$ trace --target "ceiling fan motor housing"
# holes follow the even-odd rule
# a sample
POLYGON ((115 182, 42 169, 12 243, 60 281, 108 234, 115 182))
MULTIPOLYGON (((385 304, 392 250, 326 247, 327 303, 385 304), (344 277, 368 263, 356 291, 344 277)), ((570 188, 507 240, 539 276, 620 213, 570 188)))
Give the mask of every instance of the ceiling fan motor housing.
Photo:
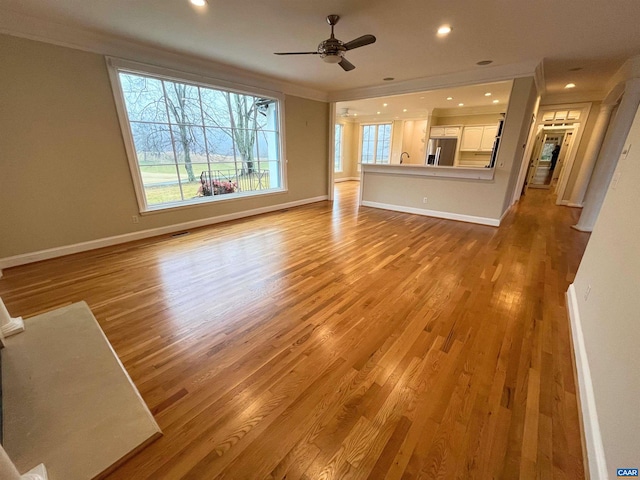
POLYGON ((330 38, 322 42, 318 46, 318 53, 325 62, 330 63, 339 63, 343 56, 346 49, 343 42, 339 40, 334 38, 330 38))

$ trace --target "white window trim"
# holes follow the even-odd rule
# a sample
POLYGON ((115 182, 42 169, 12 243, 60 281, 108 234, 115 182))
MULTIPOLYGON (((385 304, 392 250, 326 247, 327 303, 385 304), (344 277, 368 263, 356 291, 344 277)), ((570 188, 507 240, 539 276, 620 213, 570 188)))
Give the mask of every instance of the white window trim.
MULTIPOLYGON (((357 171, 360 172, 362 163, 362 145, 364 126, 378 125, 391 125, 390 134, 390 142, 389 149, 390 153, 389 160, 389 165, 391 162, 391 147, 393 140, 394 126, 394 122, 390 121, 381 121, 379 122, 368 122, 359 124, 358 154, 358 160, 357 171)), ((377 143, 378 127, 376 130, 376 135, 374 143, 374 151, 375 153, 377 148, 377 143)), ((368 163, 365 165, 379 165, 379 163, 368 163)))
MULTIPOLYGON (((334 173, 344 173, 344 135, 345 123, 339 122, 334 125, 334 132, 335 130, 335 126, 341 126, 341 132, 339 149, 340 159, 340 167, 337 171, 335 168, 335 150, 334 153, 334 173)), ((335 136, 334 138, 334 145, 335 143, 335 136)))
POLYGON ((285 145, 285 95, 281 92, 241 85, 209 77, 112 57, 106 57, 107 66, 119 121, 123 137, 139 211, 142 214, 206 205, 217 202, 238 200, 265 195, 284 193, 288 192, 287 171, 287 163, 285 145), (262 191, 241 193, 235 194, 230 198, 223 196, 214 196, 149 206, 147 203, 130 125, 118 74, 121 70, 135 74, 148 75, 172 81, 184 82, 198 86, 213 88, 219 88, 236 93, 250 95, 261 95, 274 99, 278 102, 278 115, 280 166, 280 187, 262 191))

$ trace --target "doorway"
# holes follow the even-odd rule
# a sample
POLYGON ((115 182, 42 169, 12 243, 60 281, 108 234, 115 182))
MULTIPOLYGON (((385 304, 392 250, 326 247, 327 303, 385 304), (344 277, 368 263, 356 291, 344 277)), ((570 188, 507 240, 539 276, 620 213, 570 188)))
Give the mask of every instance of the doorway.
POLYGON ((567 188, 576 157, 577 152, 591 108, 591 102, 582 104, 572 104, 540 106, 533 119, 534 124, 527 142, 530 146, 523 155, 519 178, 514 190, 513 202, 516 202, 520 195, 525 194, 528 188, 551 189, 557 194, 556 205, 569 205, 567 197, 571 193, 567 188))
POLYGON ((567 151, 570 147, 570 143, 565 141, 565 138, 569 137, 574 133, 572 131, 543 129, 538 136, 538 144, 532 153, 527 178, 527 186, 533 188, 550 189, 552 185, 557 186, 557 182, 562 170, 567 151))

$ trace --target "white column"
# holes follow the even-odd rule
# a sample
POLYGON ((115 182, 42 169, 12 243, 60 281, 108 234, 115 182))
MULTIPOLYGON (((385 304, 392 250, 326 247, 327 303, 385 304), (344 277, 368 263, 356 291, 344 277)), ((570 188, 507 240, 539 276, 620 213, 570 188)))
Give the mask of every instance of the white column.
POLYGON ((2 332, 3 337, 7 337, 24 331, 24 323, 21 317, 12 318, 9 313, 1 298, 0 299, 0 328, 2 332))
POLYGON ((614 104, 602 104, 597 117, 578 175, 569 200, 569 206, 581 206, 597 159, 602 146, 604 137, 609 123, 614 104))
POLYGON ((584 200, 584 206, 578 224, 572 227, 581 231, 592 232, 618 161, 623 149, 625 141, 640 103, 640 78, 632 78, 625 83, 625 89, 619 106, 609 128, 598 157, 584 200))

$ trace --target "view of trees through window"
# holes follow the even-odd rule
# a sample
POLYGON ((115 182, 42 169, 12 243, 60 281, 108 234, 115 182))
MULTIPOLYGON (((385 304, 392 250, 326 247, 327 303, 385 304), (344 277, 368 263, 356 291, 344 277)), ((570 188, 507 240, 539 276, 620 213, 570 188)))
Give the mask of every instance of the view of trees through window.
POLYGON ((190 200, 194 198, 281 188, 278 119, 278 102, 274 99, 244 94, 127 72, 118 72, 147 205, 151 206, 190 200))
POLYGON ((371 124, 371 125, 362 125, 361 163, 379 163, 388 164, 390 160, 391 124, 371 124))

